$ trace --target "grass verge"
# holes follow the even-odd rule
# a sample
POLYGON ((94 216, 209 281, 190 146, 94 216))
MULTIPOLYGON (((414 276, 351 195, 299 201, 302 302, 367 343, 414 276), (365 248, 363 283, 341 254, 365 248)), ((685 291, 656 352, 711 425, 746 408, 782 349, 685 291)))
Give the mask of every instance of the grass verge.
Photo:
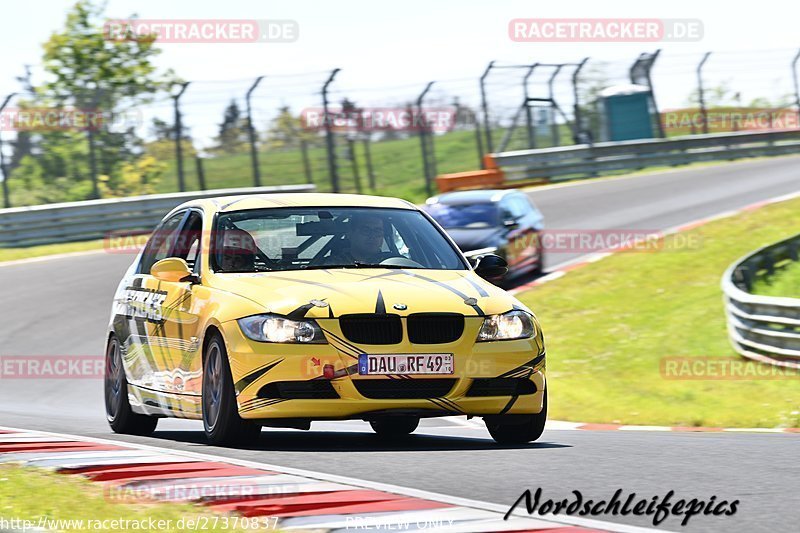
MULTIPOLYGON (((686 374, 663 376, 662 367, 668 357, 705 358, 733 358, 737 356, 728 343, 720 284, 722 273, 732 262, 754 249, 796 234, 800 200, 792 200, 707 224, 680 235, 661 251, 620 253, 589 265, 518 296, 538 314, 547 338, 551 417, 555 419, 628 424, 728 427, 798 427, 800 423, 800 376, 758 380, 751 374, 773 370, 754 363, 739 379, 677 379, 686 374), (683 242, 697 244, 688 249, 678 249, 683 242)), ((705 365, 707 375, 721 370, 705 365)))
POLYGON ((182 504, 126 504, 109 501, 105 496, 102 487, 77 476, 69 476, 32 468, 3 464, 0 468, 0 522, 17 520, 17 528, 23 530, 23 521, 28 521, 28 527, 44 527, 47 531, 124 530, 178 532, 190 529, 192 524, 198 524, 197 528, 210 531, 248 531, 231 525, 235 517, 214 514, 195 506, 182 504), (230 521, 227 527, 220 523, 227 516, 230 521), (126 519, 128 523, 112 522, 126 519))
POLYGON ((105 239, 84 241, 35 246, 30 247, 10 248, 4 248, 0 247, 0 262, 11 261, 46 256, 87 251, 98 250, 104 247, 105 239))

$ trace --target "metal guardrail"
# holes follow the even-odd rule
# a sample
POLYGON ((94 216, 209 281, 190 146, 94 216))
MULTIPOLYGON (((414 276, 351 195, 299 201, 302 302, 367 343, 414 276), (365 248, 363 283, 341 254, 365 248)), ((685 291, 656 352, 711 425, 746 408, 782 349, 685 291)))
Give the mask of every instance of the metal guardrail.
POLYGON ((673 166, 706 161, 731 160, 753 157, 771 156, 800 153, 800 130, 783 130, 779 131, 729 133, 685 136, 666 139, 653 139, 599 143, 540 149, 514 151, 490 154, 494 161, 503 171, 506 181, 515 181, 541 179, 557 180, 593 176, 605 172, 623 170, 636 170, 656 166, 673 166))
POLYGON ((762 248, 744 257, 729 267, 723 276, 722 281, 729 336, 731 343, 738 353, 746 357, 781 366, 800 368, 800 298, 762 296, 749 293, 754 282, 772 274, 777 270, 791 262, 799 260, 800 246, 800 234, 788 239, 762 248))
POLYGON ((152 230, 165 214, 175 207, 190 200, 233 195, 262 194, 285 192, 313 192, 316 187, 312 184, 225 189, 143 196, 115 199, 95 200, 0 209, 0 247, 24 246, 104 238, 109 232, 119 231, 152 230))

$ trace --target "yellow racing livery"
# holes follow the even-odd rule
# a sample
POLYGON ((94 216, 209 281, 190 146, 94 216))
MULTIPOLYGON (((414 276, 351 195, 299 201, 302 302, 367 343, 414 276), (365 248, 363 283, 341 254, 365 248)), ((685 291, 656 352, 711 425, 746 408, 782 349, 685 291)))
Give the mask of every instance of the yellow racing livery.
POLYGON ((105 401, 107 418, 114 432, 151 434, 161 416, 202 420, 210 443, 231 444, 257 439, 262 426, 308 429, 312 420, 362 419, 368 421, 379 436, 398 438, 413 432, 422 417, 465 415, 483 417, 494 440, 503 443, 529 442, 541 436, 546 418, 545 348, 542 332, 534 314, 511 295, 487 281, 505 274, 505 261, 489 254, 468 261, 438 224, 414 205, 401 199, 356 195, 299 193, 236 196, 192 201, 177 207, 162 220, 117 287, 109 324, 106 351, 105 401))

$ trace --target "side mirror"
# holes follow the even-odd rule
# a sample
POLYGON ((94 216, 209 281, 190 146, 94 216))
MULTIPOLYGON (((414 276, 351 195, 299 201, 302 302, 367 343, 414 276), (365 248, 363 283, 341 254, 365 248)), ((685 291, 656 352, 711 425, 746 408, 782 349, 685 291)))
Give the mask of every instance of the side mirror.
POLYGON ((151 268, 151 275, 162 281, 171 282, 188 282, 197 283, 199 280, 190 270, 185 260, 173 257, 163 259, 155 263, 151 268))
POLYGON ((503 222, 503 226, 508 229, 515 229, 519 227, 519 222, 516 220, 511 219, 513 220, 504 220, 503 222))
POLYGON ((487 254, 479 258, 475 267, 475 272, 481 277, 489 281, 498 279, 504 276, 508 271, 508 266, 506 260, 499 256, 494 254, 487 254))

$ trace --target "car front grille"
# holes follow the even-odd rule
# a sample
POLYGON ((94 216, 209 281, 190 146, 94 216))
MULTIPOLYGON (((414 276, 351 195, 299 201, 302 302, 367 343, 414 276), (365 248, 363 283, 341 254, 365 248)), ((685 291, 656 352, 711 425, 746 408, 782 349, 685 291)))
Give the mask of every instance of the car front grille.
POLYGON ((478 378, 473 380, 472 384, 465 395, 471 397, 499 396, 514 396, 519 395, 532 394, 537 391, 536 385, 528 379, 522 378, 478 378))
POLYGON ((444 379, 353 379, 354 386, 362 396, 372 399, 422 399, 439 397, 447 395, 455 385, 456 379, 448 378, 444 379))
POLYGON ((416 344, 436 344, 453 342, 457 340, 462 336, 464 328, 464 316, 459 314, 431 313, 419 313, 410 315, 407 320, 408 333, 410 342, 416 344))
POLYGON ((398 344, 403 340, 402 324, 399 315, 391 314, 351 314, 341 316, 339 322, 343 335, 351 342, 363 344, 384 345, 398 344))
MULTIPOLYGON (((399 344, 403 339, 403 331, 401 317, 395 314, 351 314, 340 317, 339 321, 341 330, 345 338, 351 342, 361 344, 384 345, 399 344)), ((464 316, 456 313, 416 313, 408 316, 407 321, 408 338, 411 343, 418 344, 438 344, 455 342, 462 336, 465 323, 464 316)))

